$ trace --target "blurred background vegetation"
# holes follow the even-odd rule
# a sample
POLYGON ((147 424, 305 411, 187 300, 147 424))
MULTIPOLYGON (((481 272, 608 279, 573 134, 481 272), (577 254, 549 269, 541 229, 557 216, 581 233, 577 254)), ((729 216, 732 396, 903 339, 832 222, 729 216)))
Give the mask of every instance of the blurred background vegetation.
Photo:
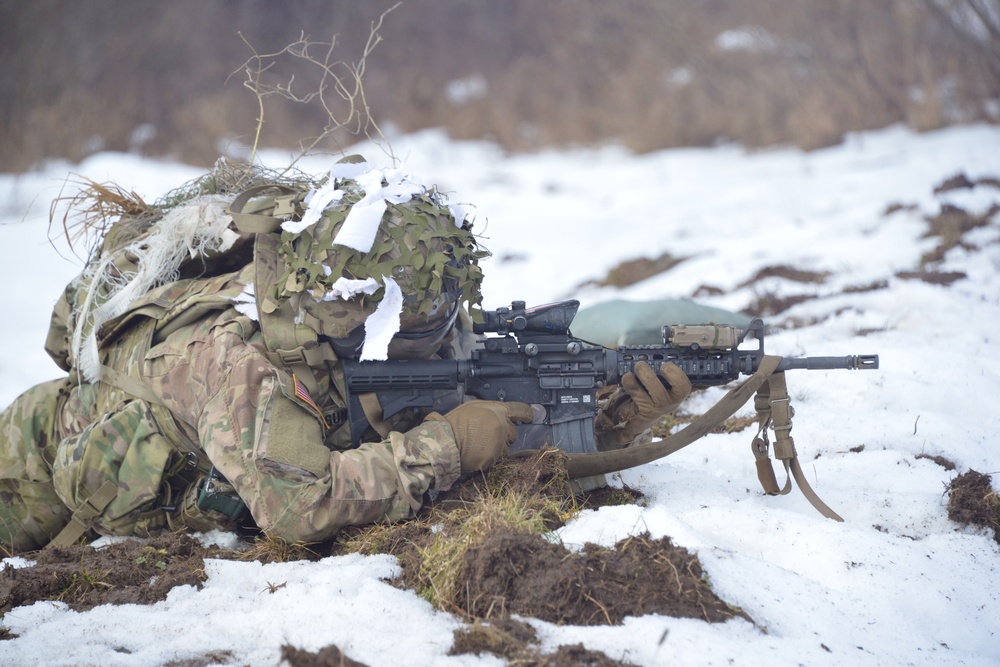
MULTIPOLYGON (((845 133, 903 123, 921 131, 956 123, 1000 121, 1000 0, 404 0, 381 22, 380 41, 364 60, 364 100, 373 120, 389 133, 441 126, 455 139, 491 139, 510 151, 616 142, 638 152, 732 141, 754 148, 779 143, 813 149, 840 142, 845 133)), ((254 54, 272 54, 304 37, 322 43, 336 37, 334 58, 360 65, 374 23, 396 0, 87 0, 0 0, 0 171, 22 171, 50 156, 77 160, 100 150, 130 151, 208 166, 222 153, 243 150, 254 141, 259 99, 243 82, 258 69, 260 85, 291 85, 299 96, 319 89, 318 66, 289 54, 254 62, 254 54)), ((262 146, 294 148, 322 131, 329 119, 317 101, 301 105, 273 95, 265 99, 262 146)), ((353 139, 342 129, 331 138, 349 144, 353 139)), ((326 139, 321 148, 337 151, 336 143, 326 139)), ((309 53, 322 61, 322 48, 309 53)))

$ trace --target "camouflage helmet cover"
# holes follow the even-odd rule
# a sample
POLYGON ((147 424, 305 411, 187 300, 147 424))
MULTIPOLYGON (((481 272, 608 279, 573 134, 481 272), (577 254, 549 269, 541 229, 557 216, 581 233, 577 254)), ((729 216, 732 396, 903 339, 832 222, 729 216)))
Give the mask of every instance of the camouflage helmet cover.
MULTIPOLYGON (((482 272, 477 262, 490 254, 478 244, 460 207, 450 207, 442 193, 408 182, 403 196, 386 197, 385 209, 369 251, 363 252, 335 242, 353 207, 368 194, 359 180, 370 184, 372 173, 379 174, 383 187, 399 183, 399 173, 387 171, 388 177, 371 169, 367 178, 335 178, 334 173, 309 193, 314 199, 322 187, 339 192, 339 199, 326 207, 316 222, 300 230, 295 226, 283 225, 279 254, 285 265, 270 293, 280 301, 289 300, 297 304, 300 318, 322 336, 342 339, 362 325, 377 308, 385 293, 385 277, 396 281, 403 295, 400 331, 414 331, 434 324, 464 301, 472 311, 481 303, 482 272), (368 286, 345 293, 337 287, 341 278, 368 286)), ((305 218, 298 210, 292 220, 305 218)))

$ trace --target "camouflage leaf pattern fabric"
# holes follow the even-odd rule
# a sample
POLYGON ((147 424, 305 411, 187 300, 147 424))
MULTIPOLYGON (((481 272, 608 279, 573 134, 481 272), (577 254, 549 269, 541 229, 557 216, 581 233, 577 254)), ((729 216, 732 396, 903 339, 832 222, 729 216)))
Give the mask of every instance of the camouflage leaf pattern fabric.
POLYGON ((435 424, 423 424, 406 433, 392 433, 386 441, 365 443, 355 450, 333 451, 324 446, 324 428, 320 414, 295 395, 291 377, 269 362, 259 342, 260 336, 252 321, 232 311, 177 332, 150 352, 144 371, 147 383, 163 398, 178 421, 196 428, 198 441, 216 468, 232 483, 247 504, 257 525, 267 532, 291 540, 323 540, 344 526, 410 517, 422 504, 423 495, 430 488, 449 488, 459 476, 458 448, 450 431, 435 424))
MULTIPOLYGON (((234 485, 261 530, 290 541, 328 540, 343 526, 409 518, 420 508, 427 490, 450 488, 460 474, 458 449, 447 423, 422 423, 404 433, 394 431, 385 440, 366 443, 356 449, 340 451, 323 444, 338 442, 314 407, 296 396, 291 375, 269 362, 256 323, 231 308, 209 310, 201 320, 176 330, 152 346, 154 319, 134 315, 130 323, 118 323, 113 342, 105 345, 107 365, 142 379, 163 405, 149 405, 106 383, 76 385, 69 379, 40 385, 26 392, 0 416, 0 543, 19 551, 41 548, 59 532, 72 513, 104 480, 116 481, 119 494, 97 519, 94 528, 101 534, 144 535, 185 523, 185 516, 157 509, 175 503, 190 510, 192 476, 175 475, 178 464, 190 451, 218 469, 234 485)), ((212 517, 201 516, 187 523, 199 531, 212 527, 212 517)), ((335 393, 320 400, 321 411, 337 409, 335 393)), ((233 285, 215 285, 225 293, 239 290, 233 285)), ((169 322, 169 309, 161 313, 150 312, 169 322)), ((215 526, 231 529, 219 516, 215 526)))
MULTIPOLYGON (((108 414, 60 442, 53 468, 53 482, 58 496, 68 507, 77 508, 108 480, 118 486, 117 495, 98 518, 97 527, 100 532, 108 534, 152 534, 167 525, 165 512, 153 512, 161 503, 161 488, 174 450, 161 434, 147 406, 143 401, 136 400, 128 403, 117 411, 108 414)), ((168 504, 170 499, 168 494, 161 504, 168 504)))
POLYGON ((18 552, 41 548, 69 521, 71 513, 57 495, 52 480, 52 466, 62 441, 86 427, 96 404, 96 388, 89 385, 79 386, 68 378, 39 384, 25 392, 0 414, 0 544, 10 546, 18 552))
MULTIPOLYGON (((229 516, 197 508, 198 482, 213 467, 231 483, 262 530, 290 541, 328 539, 343 526, 412 517, 429 489, 448 489, 460 475, 459 450, 447 422, 420 423, 418 415, 401 415, 391 420, 396 431, 351 450, 348 430, 325 417, 344 410, 343 376, 336 357, 320 347, 320 335, 343 337, 359 326, 378 304, 381 293, 344 302, 322 300, 337 277, 392 276, 406 297, 403 317, 426 326, 444 301, 479 306, 482 274, 477 262, 490 253, 479 247, 470 222, 457 221, 442 194, 422 187, 404 203, 388 203, 375 243, 369 253, 348 252, 333 242, 351 207, 365 194, 356 180, 337 183, 348 192, 342 203, 328 208, 309 232, 243 234, 239 252, 198 259, 130 303, 126 314, 93 326, 100 357, 88 355, 87 377, 97 378, 101 364, 127 378, 81 385, 72 343, 80 329, 81 304, 95 287, 84 273, 69 285, 54 311, 45 350, 70 377, 29 389, 0 416, 0 543, 21 550, 44 547, 97 489, 114 486, 118 493, 92 523, 99 534, 144 535, 183 525, 199 530, 233 527, 229 516), (234 308, 231 300, 256 284, 257 316, 252 319, 234 308)), ((206 184, 223 182, 213 178, 197 184, 134 225, 123 217, 105 238, 105 251, 118 252, 127 239, 156 225, 156 216, 203 191, 206 184)), ((303 214, 302 196, 292 197, 289 211, 257 211, 282 216, 303 214)), ((302 194, 320 184, 308 179, 289 184, 302 194)))

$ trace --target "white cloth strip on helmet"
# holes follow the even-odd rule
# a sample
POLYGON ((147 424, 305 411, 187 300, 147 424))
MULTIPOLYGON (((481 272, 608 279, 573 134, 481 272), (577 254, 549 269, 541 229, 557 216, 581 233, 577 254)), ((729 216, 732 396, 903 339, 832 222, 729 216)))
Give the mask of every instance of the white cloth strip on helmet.
POLYGON ((403 303, 403 298, 401 290, 396 282, 391 278, 383 276, 385 288, 385 295, 374 313, 365 320, 365 337, 360 360, 386 360, 388 356, 388 347, 394 335, 400 331, 403 303))
POLYGON ((449 210, 453 217, 454 221, 456 227, 461 227, 470 213, 475 208, 470 205, 457 203, 449 205, 449 210))
POLYGON ((317 190, 312 191, 306 201, 307 207, 300 221, 285 221, 280 225, 283 230, 290 233, 299 233, 318 222, 325 210, 333 203, 340 201, 345 193, 336 187, 335 180, 331 178, 317 190))
POLYGON ((355 179, 359 176, 372 170, 370 163, 366 161, 360 162, 336 162, 330 171, 330 182, 342 179, 355 179))
POLYGON ((334 282, 329 291, 323 297, 323 301, 332 301, 338 298, 345 300, 350 299, 360 294, 372 294, 379 289, 380 285, 375 279, 370 277, 363 280, 357 279, 349 279, 342 276, 334 282))
POLYGON ((398 170, 384 171, 373 169, 357 176, 356 181, 365 193, 361 200, 354 204, 333 241, 334 245, 342 245, 364 253, 369 252, 373 245, 388 202, 396 204, 408 202, 417 194, 424 192, 424 186, 410 180, 398 170), (384 179, 386 186, 382 185, 384 179))

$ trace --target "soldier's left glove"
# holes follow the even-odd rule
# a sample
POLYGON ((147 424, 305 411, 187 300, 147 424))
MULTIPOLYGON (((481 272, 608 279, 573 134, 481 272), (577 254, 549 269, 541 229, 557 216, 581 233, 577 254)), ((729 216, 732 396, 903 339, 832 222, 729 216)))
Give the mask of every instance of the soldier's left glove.
POLYGON ((599 412, 595 424, 595 436, 599 450, 615 449, 627 446, 664 416, 673 412, 691 392, 691 382, 680 368, 672 363, 662 364, 658 375, 646 362, 636 362, 633 371, 622 376, 620 386, 609 396, 598 401, 599 412))

